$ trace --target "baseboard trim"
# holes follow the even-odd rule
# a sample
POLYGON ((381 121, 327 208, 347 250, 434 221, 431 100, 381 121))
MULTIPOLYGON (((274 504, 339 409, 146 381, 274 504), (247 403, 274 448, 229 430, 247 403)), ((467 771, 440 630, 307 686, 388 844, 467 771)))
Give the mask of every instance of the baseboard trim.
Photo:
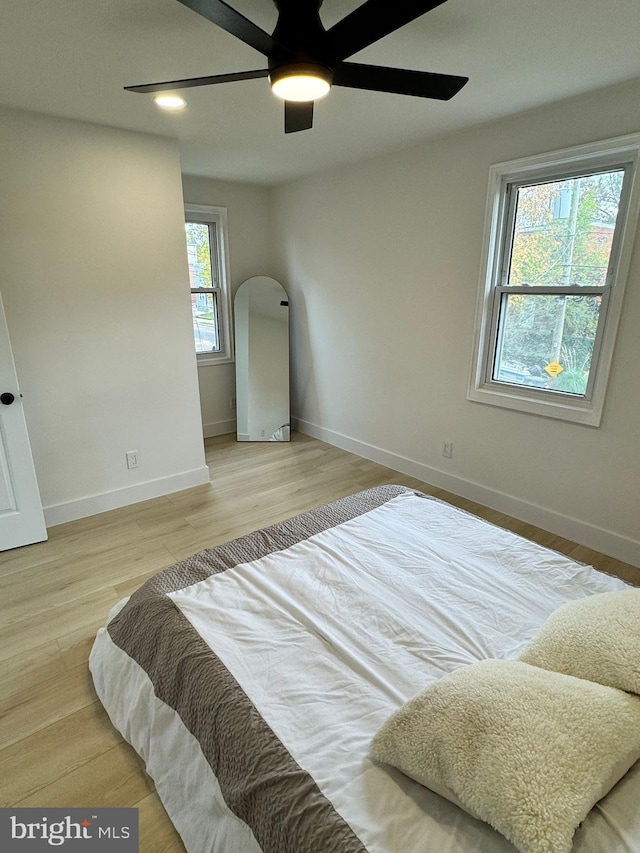
POLYGON ((217 436, 236 432, 236 419, 230 419, 222 421, 203 424, 203 434, 204 438, 214 437, 217 436))
POLYGON ((210 473, 207 465, 200 468, 170 476, 147 481, 123 488, 70 501, 43 507, 46 526, 51 527, 64 523, 177 492, 210 482, 210 473))
POLYGON ((459 477, 400 455, 301 419, 292 418, 292 427, 305 434, 406 475, 484 505, 562 537, 640 568, 640 542, 600 527, 595 527, 576 519, 459 477))

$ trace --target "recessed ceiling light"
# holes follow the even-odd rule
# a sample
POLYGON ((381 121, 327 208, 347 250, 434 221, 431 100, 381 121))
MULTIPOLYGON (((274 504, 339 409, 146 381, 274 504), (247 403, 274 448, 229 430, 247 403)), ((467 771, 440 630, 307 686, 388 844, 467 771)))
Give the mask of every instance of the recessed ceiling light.
POLYGON ((176 95, 159 94, 154 97, 154 102, 163 109, 167 110, 178 111, 183 109, 186 105, 186 100, 180 96, 176 95))

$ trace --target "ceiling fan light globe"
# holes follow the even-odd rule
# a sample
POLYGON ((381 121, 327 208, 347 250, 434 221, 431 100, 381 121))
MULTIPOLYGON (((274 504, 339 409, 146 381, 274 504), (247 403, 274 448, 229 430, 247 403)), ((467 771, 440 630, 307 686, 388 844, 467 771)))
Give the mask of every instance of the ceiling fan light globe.
POLYGON ((331 87, 332 77, 331 70, 323 66, 310 64, 297 64, 273 68, 270 73, 270 82, 272 90, 276 96, 286 101, 301 102, 308 102, 317 100, 327 95, 331 87))

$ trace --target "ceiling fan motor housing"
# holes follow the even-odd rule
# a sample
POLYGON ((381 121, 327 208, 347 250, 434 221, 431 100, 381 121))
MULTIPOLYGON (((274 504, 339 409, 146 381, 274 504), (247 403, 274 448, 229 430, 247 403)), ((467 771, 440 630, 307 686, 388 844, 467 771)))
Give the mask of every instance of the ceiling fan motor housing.
POLYGON ((273 0, 279 12, 277 22, 272 35, 275 41, 282 47, 281 51, 277 50, 270 58, 270 65, 278 65, 286 61, 310 62, 331 66, 331 58, 326 54, 327 46, 326 31, 319 15, 321 3, 317 0, 273 0))

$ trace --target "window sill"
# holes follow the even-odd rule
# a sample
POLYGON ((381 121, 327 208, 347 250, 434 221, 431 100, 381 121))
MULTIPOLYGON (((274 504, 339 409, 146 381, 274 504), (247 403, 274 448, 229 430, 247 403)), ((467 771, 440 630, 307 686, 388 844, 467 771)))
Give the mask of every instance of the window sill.
POLYGON ((234 357, 226 354, 222 354, 218 356, 197 356, 197 368, 215 365, 228 364, 234 363, 234 357))
POLYGON ((499 407, 530 414, 557 419, 594 427, 599 427, 603 408, 594 402, 576 398, 560 397, 556 394, 529 393, 513 386, 500 387, 485 384, 469 388, 467 398, 471 401, 499 407))

